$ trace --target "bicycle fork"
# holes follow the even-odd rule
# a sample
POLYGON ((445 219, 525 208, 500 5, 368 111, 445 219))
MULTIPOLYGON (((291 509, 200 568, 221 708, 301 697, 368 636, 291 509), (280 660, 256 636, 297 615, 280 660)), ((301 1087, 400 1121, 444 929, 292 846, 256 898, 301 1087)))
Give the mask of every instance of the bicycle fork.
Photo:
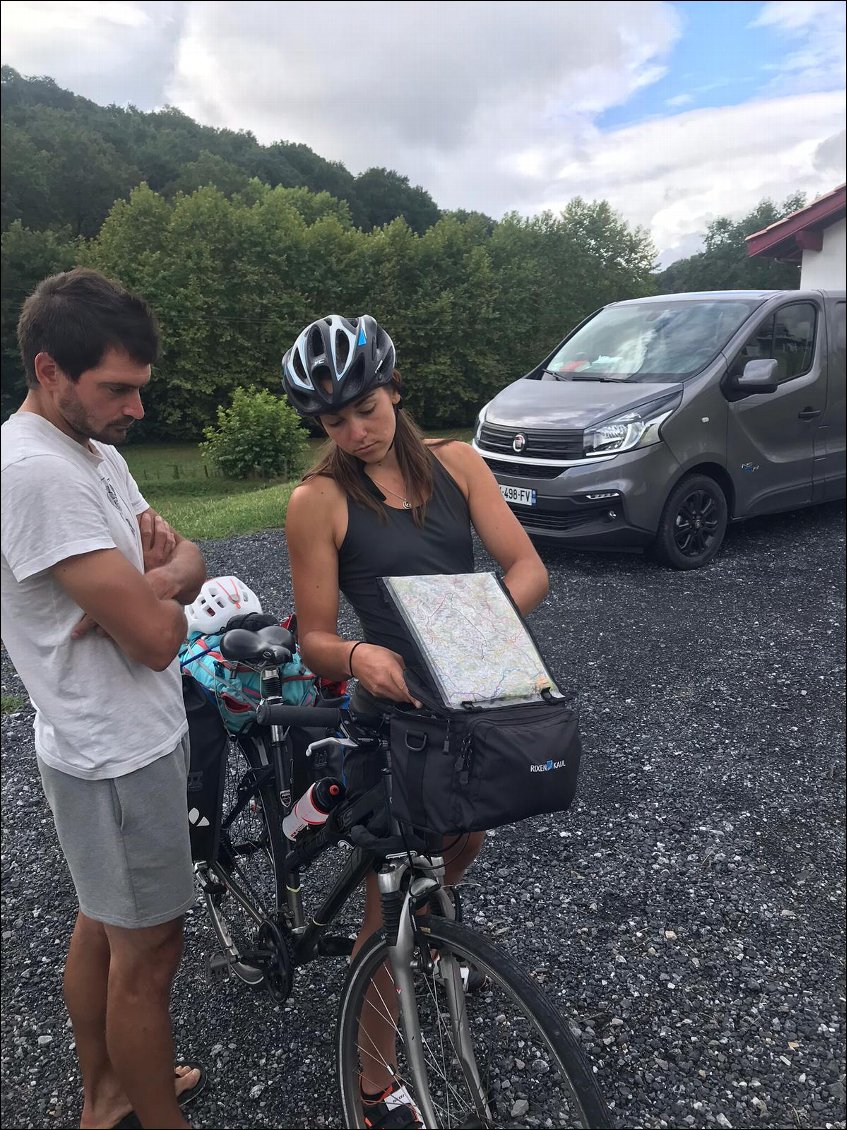
MULTIPOLYGON (((441 884, 445 872, 441 857, 415 858, 438 878, 420 875, 413 879, 405 893, 400 890, 403 878, 408 869, 408 856, 389 857, 378 875, 384 922, 389 935, 396 940, 388 949, 402 1022, 406 1054, 418 1104, 427 1130, 436 1130, 438 1123, 429 1089, 426 1065, 426 1049, 421 1031, 413 979, 413 969, 417 963, 432 967, 433 963, 425 937, 421 937, 416 928, 414 910, 430 896, 438 899, 444 917, 454 918, 453 903, 441 884)), ((446 993, 455 1051, 475 1104, 477 1115, 484 1124, 490 1124, 491 1112, 485 1097, 468 1028, 468 1019, 460 972, 453 954, 438 956, 446 993)))

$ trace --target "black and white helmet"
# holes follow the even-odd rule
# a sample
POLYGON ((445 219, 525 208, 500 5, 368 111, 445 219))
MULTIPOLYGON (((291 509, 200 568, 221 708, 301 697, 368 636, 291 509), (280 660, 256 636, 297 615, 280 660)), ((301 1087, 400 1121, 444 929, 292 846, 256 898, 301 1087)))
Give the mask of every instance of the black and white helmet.
POLYGON ((395 348, 389 336, 369 314, 350 320, 335 314, 311 323, 301 333, 282 359, 282 385, 291 405, 300 416, 316 416, 337 411, 355 401, 372 389, 391 382, 395 364, 395 348))

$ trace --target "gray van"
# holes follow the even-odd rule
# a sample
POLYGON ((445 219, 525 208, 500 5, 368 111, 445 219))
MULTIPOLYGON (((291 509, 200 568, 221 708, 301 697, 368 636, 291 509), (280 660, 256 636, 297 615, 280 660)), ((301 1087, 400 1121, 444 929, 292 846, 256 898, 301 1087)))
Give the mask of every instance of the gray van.
POLYGON ((697 569, 711 560, 722 545, 728 522, 845 497, 845 292, 810 291, 729 291, 668 295, 613 303, 588 316, 533 370, 501 391, 480 412, 473 445, 495 473, 502 493, 530 536, 580 548, 649 549, 664 563, 678 569, 697 569))

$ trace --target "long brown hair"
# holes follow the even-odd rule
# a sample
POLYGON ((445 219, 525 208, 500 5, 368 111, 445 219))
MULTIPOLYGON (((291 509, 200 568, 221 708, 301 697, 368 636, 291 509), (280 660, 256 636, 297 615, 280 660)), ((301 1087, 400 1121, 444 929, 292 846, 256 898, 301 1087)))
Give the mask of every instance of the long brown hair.
MULTIPOLYGON (((418 527, 423 524, 427 504, 433 492, 433 463, 435 458, 430 448, 452 442, 440 439, 433 445, 426 443, 422 432, 408 412, 399 405, 395 409, 396 427, 393 445, 403 479, 411 497, 423 499, 422 503, 411 508, 413 520, 418 527)), ((334 480, 353 503, 370 509, 377 513, 382 521, 387 522, 384 504, 372 494, 364 480, 361 461, 341 449, 329 438, 319 452, 316 460, 304 474, 301 481, 305 482, 314 477, 327 476, 334 480)), ((395 370, 394 385, 399 388, 400 374, 395 370)))

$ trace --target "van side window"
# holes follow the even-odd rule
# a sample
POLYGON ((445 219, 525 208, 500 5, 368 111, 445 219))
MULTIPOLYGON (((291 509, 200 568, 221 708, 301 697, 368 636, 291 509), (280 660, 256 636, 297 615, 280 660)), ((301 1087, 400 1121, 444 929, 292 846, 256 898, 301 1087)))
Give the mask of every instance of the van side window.
POLYGON ((779 365, 777 381, 781 384, 805 373, 810 369, 813 361, 817 319, 817 309, 812 303, 796 303, 783 307, 757 329, 741 349, 730 369, 729 376, 740 376, 748 361, 760 358, 777 360, 779 365))

